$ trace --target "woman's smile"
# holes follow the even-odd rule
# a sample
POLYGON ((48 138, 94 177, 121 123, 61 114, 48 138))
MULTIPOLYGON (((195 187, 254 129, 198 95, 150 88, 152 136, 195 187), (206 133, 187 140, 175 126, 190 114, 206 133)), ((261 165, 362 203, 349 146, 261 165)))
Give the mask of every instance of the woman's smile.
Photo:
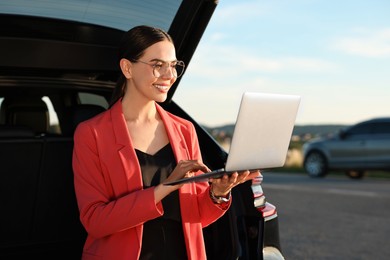
POLYGON ((169 85, 165 85, 153 84, 153 86, 157 88, 157 89, 161 91, 166 92, 168 91, 170 87, 169 85))

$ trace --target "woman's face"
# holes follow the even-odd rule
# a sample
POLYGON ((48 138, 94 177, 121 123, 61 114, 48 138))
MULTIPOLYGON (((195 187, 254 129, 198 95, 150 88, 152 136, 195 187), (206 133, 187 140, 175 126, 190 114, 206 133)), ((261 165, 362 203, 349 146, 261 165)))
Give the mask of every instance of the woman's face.
POLYGON ((140 58, 138 62, 132 62, 132 76, 131 80, 134 88, 143 96, 148 99, 158 102, 162 102, 166 100, 168 91, 176 79, 170 67, 170 62, 176 61, 175 49, 173 44, 166 40, 159 42, 152 45, 145 50, 144 55, 140 58))

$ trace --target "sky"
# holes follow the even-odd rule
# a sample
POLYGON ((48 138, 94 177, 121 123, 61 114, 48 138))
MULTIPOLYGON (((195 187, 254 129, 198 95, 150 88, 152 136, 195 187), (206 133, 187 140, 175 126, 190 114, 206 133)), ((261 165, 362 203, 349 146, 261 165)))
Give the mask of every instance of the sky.
POLYGON ((302 98, 295 125, 322 124, 352 124, 375 117, 390 116, 390 0, 224 0, 220 0, 198 47, 174 96, 174 100, 201 124, 211 127, 216 127, 235 122, 242 93, 246 91, 300 95, 302 98))

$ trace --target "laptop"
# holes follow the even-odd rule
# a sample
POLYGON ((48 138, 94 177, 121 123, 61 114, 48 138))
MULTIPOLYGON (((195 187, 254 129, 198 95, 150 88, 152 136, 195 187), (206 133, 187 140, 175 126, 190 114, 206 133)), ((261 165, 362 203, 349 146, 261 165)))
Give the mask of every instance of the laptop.
POLYGON ((291 95, 251 92, 244 92, 242 97, 238 114, 226 162, 224 168, 171 182, 164 184, 169 185, 174 185, 182 183, 207 181, 211 178, 219 178, 226 174, 231 174, 234 172, 242 172, 246 170, 263 170, 273 168, 282 167, 285 162, 301 98, 299 95, 291 95))

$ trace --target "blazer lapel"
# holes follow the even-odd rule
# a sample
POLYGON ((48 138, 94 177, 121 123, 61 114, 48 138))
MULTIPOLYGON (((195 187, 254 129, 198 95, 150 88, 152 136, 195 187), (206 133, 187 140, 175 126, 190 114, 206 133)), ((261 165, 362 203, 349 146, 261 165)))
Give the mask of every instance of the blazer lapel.
MULTIPOLYGON (((164 123, 168 136, 169 140, 175 156, 177 164, 181 160, 189 160, 190 158, 188 151, 186 142, 182 132, 180 132, 175 123, 171 118, 167 112, 160 106, 156 104, 157 111, 158 111, 164 123)), ((183 194, 186 193, 190 193, 193 185, 184 185, 179 189, 179 193, 183 194)), ((184 195, 180 195, 181 198, 184 195)))
POLYGON ((123 115, 121 99, 116 103, 115 103, 111 110, 111 115, 114 134, 117 147, 118 154, 121 159, 122 165, 123 165, 124 173, 126 176, 128 191, 130 191, 142 189, 142 176, 140 166, 127 128, 125 119, 123 115))
POLYGON ((188 149, 186 148, 186 144, 184 138, 182 134, 178 129, 175 123, 171 118, 169 115, 160 105, 156 104, 156 107, 159 114, 163 121, 169 140, 175 155, 176 159, 177 162, 184 159, 184 160, 188 160, 189 158, 188 149))

